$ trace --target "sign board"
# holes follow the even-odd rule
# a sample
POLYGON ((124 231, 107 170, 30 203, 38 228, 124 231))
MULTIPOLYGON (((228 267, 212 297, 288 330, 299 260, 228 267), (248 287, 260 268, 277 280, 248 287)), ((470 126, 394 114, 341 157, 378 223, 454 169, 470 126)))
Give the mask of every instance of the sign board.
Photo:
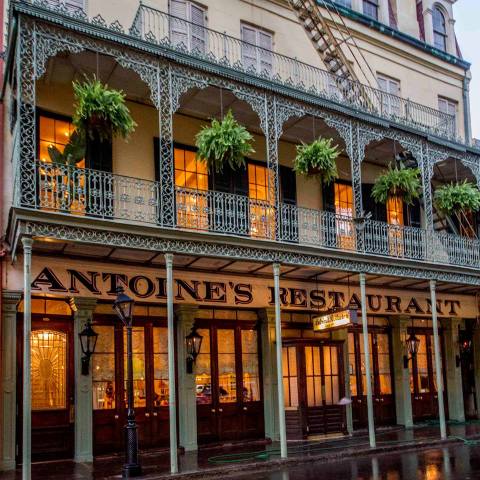
POLYGON ((349 309, 339 310, 319 316, 313 318, 313 328, 314 332, 320 332, 328 330, 347 326, 351 324, 357 324, 357 311, 349 309))

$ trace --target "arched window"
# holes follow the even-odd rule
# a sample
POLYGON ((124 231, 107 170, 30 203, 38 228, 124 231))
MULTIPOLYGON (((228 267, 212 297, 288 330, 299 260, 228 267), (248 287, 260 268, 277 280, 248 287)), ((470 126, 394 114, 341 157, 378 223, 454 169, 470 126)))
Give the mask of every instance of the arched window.
POLYGON ((446 41, 447 37, 446 26, 446 22, 445 17, 439 7, 434 7, 433 12, 433 24, 434 42, 434 46, 442 51, 446 51, 446 41))

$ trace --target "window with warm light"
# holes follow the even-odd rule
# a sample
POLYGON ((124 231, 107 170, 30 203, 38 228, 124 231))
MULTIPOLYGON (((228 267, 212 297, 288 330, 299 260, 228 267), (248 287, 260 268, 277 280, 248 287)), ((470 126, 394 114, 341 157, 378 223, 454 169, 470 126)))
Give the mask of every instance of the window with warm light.
POLYGON ((292 407, 296 408, 299 404, 298 389, 297 355, 297 350, 295 346, 289 346, 291 347, 284 346, 282 349, 283 361, 282 363, 283 369, 284 402, 286 407, 292 407))
POLYGON ((174 154, 176 195, 177 207, 177 225, 187 228, 204 229, 208 229, 208 172, 206 163, 196 158, 196 153, 193 149, 189 149, 180 147, 174 147, 174 154))
POLYGON ((114 335, 114 326, 95 326, 95 329, 99 335, 94 353, 92 357, 92 381, 93 403, 93 409, 98 410, 111 409, 115 408, 115 358, 114 335))
POLYGON ((389 197, 387 201, 387 223, 395 228, 388 228, 388 238, 390 254, 396 256, 403 256, 403 230, 395 227, 402 227, 404 224, 404 209, 403 200, 399 197, 389 197))
MULTIPOLYGON (((143 327, 132 327, 132 352, 133 374, 133 383, 134 401, 135 407, 146 407, 146 391, 145 368, 145 335, 143 327)), ((124 331, 124 365, 125 387, 124 392, 126 400, 127 386, 127 382, 126 378, 127 372, 127 332, 124 331)))
POLYGON ((248 176, 250 207, 251 235, 263 238, 274 238, 275 234, 275 225, 274 196, 271 191, 271 187, 273 184, 273 176, 271 170, 265 166, 254 163, 248 163, 248 176))
POLYGON ((353 189, 351 185, 338 182, 334 184, 334 197, 335 213, 337 214, 336 225, 336 233, 341 247, 344 248, 350 249, 354 248, 354 235, 352 223, 350 219, 353 218, 353 189))

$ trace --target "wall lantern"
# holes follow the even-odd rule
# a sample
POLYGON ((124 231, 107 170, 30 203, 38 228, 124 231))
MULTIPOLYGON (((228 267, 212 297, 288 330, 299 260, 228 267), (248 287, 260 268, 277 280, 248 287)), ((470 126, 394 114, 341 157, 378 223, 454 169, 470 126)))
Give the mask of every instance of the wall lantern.
POLYGON ((196 332, 196 327, 192 327, 191 331, 185 338, 186 349, 187 355, 187 373, 193 373, 193 366, 199 353, 200 353, 203 337, 196 332))
POLYGON ((405 340, 406 348, 410 356, 404 355, 403 359, 404 361, 404 369, 408 368, 408 366, 409 360, 415 358, 417 354, 419 349, 420 341, 414 334, 415 333, 411 333, 407 339, 405 340))
POLYGON ((113 304, 113 308, 126 327, 131 325, 132 319, 132 315, 134 300, 124 293, 123 289, 119 289, 117 297, 113 304))
POLYGON ((458 369, 461 365, 461 361, 462 357, 467 355, 471 352, 472 342, 470 339, 459 340, 459 348, 460 352, 459 356, 457 353, 456 358, 456 366, 458 369))
POLYGON ((87 321, 83 330, 78 334, 80 340, 83 356, 81 360, 82 364, 81 373, 83 375, 89 375, 89 369, 90 357, 94 354, 98 337, 98 333, 93 330, 91 321, 87 321))

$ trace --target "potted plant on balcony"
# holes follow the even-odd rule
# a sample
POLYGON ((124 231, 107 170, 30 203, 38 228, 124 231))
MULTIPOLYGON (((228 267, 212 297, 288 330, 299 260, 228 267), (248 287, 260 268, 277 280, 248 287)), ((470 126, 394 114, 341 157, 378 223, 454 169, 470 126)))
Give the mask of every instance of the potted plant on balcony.
POLYGON ((127 139, 137 125, 133 119, 125 101, 125 94, 121 91, 110 88, 95 77, 91 79, 86 78, 82 81, 73 81, 73 86, 75 101, 73 123, 79 133, 84 136, 86 144, 86 167, 92 167, 92 156, 96 154, 103 144, 110 144, 113 137, 119 137, 127 139))
POLYGON ((336 160, 341 153, 337 145, 332 145, 332 138, 320 138, 310 144, 297 145, 297 154, 294 163, 294 171, 302 175, 319 178, 321 182, 327 185, 336 179, 338 175, 336 160))
POLYGON ((227 164, 234 170, 245 166, 245 157, 255 152, 252 145, 253 139, 252 135, 241 125, 234 118, 231 110, 229 110, 222 120, 212 119, 210 125, 204 127, 198 132, 196 136, 197 158, 206 162, 209 170, 219 173, 223 171, 224 165, 227 164))
POLYGON ((48 154, 53 164, 68 166, 69 167, 75 167, 81 160, 85 158, 85 154, 86 148, 84 135, 76 130, 70 135, 69 141, 61 152, 55 145, 50 145, 48 148, 48 154))
POLYGON ((434 203, 437 209, 446 215, 451 215, 457 213, 477 213, 480 209, 480 192, 476 185, 466 180, 462 182, 451 183, 441 186, 434 191, 434 203))
POLYGON ((389 198, 396 197, 408 205, 412 205, 416 199, 420 198, 421 187, 420 170, 417 168, 406 168, 402 163, 400 166, 390 167, 376 178, 371 194, 373 200, 377 203, 381 203, 386 204, 389 198))

